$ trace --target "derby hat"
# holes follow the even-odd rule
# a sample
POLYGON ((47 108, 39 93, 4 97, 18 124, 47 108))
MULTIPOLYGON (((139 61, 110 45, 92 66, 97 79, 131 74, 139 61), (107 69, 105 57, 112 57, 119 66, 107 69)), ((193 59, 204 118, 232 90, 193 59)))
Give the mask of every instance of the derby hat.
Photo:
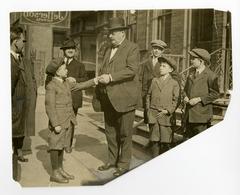
POLYGON ((164 56, 162 56, 158 58, 158 62, 160 63, 162 62, 166 62, 174 69, 172 70, 176 70, 176 62, 171 58, 164 56))
POLYGON ((76 45, 73 39, 67 38, 69 39, 64 40, 60 49, 64 49, 62 50, 72 48, 76 48, 76 45))
POLYGON ((46 69, 46 74, 55 75, 56 73, 56 72, 60 66, 64 64, 64 58, 60 57, 60 58, 53 59, 48 65, 46 69))
POLYGON ((163 49, 164 49, 168 46, 167 45, 164 41, 160 40, 154 40, 152 41, 151 42, 151 46, 154 47, 159 47, 163 49))
POLYGON ((189 52, 190 55, 197 58, 200 58, 207 62, 210 62, 210 59, 211 57, 208 51, 204 49, 198 48, 194 48, 196 49, 193 49, 190 51, 189 52))
POLYGON ((118 30, 125 30, 129 28, 126 26, 125 25, 124 19, 119 17, 113 17, 115 18, 111 18, 109 21, 108 29, 109 31, 118 30))

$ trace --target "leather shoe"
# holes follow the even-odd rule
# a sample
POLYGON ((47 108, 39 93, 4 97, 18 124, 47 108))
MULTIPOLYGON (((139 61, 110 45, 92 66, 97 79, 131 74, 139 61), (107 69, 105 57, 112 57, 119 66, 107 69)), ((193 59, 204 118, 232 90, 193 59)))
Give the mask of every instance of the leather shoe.
POLYGON ((70 181, 68 179, 64 178, 58 170, 54 170, 56 171, 53 171, 53 173, 50 177, 50 181, 52 182, 61 183, 67 183, 70 181))
POLYGON ((70 147, 66 147, 65 150, 66 153, 71 153, 72 152, 72 148, 70 147))
POLYGON ((111 164, 105 164, 103 165, 98 167, 98 170, 101 171, 105 171, 115 167, 115 165, 111 164))
POLYGON ((113 175, 117 177, 121 175, 122 175, 128 171, 128 170, 120 167, 118 168, 117 168, 116 172, 113 173, 113 175))
POLYGON ((24 156, 18 156, 18 161, 23 162, 28 162, 28 159, 23 157, 24 156))
POLYGON ((71 175, 65 171, 64 172, 63 168, 60 168, 58 169, 60 173, 63 177, 67 179, 72 180, 75 178, 73 175, 71 175))

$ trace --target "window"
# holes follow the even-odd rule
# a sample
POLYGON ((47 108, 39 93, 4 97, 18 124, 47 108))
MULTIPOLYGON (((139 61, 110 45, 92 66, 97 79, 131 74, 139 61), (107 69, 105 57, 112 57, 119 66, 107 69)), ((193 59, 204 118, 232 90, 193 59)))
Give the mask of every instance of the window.
POLYGON ((198 40, 199 42, 212 41, 213 36, 213 25, 214 13, 212 9, 206 9, 202 10, 199 10, 198 17, 198 40))
POLYGON ((161 14, 160 15, 159 17, 158 15, 157 32, 157 38, 162 40, 167 43, 167 45, 171 46, 170 45, 171 37, 171 24, 172 14, 171 10, 163 10, 161 14))

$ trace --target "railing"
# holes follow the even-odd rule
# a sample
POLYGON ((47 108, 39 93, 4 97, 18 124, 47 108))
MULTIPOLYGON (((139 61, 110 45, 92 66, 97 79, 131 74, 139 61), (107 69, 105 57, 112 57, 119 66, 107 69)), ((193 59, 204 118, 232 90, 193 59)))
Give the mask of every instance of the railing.
POLYGON ((227 95, 229 90, 231 90, 233 86, 231 85, 233 84, 232 77, 232 50, 228 48, 220 48, 211 53, 211 62, 210 69, 215 72, 218 76, 219 78, 220 90, 224 95, 225 96, 227 95))

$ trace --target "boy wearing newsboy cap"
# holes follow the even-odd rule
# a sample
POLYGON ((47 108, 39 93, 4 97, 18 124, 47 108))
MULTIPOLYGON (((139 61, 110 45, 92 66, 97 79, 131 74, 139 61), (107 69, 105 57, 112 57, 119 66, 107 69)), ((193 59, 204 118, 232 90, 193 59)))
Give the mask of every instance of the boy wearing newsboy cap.
POLYGON ((147 95, 146 100, 146 105, 149 122, 150 134, 150 140, 152 143, 151 150, 152 148, 152 156, 155 157, 169 149, 170 145, 172 141, 172 137, 173 133, 171 128, 174 124, 173 123, 174 114, 177 107, 179 95, 180 88, 178 82, 172 78, 171 74, 176 68, 175 63, 172 59, 165 57, 158 58, 159 64, 159 77, 153 78, 152 82, 147 95))
POLYGON ((214 100, 216 100, 219 96, 219 89, 217 75, 209 69, 206 65, 210 63, 210 55, 208 51, 204 49, 199 48, 195 48, 190 51, 189 52, 191 59, 191 64, 195 70, 191 73, 189 75, 187 79, 184 91, 185 92, 185 96, 184 100, 186 104, 185 116, 186 130, 186 134, 187 138, 190 138, 205 130, 209 127, 213 114, 213 108, 212 104, 214 100))
POLYGON ((48 139, 49 147, 50 158, 52 167, 52 173, 50 177, 50 181, 61 183, 68 183, 70 179, 74 179, 74 176, 67 173, 63 168, 63 160, 64 148, 68 146, 71 138, 67 135, 71 135, 66 131, 69 131, 77 124, 72 104, 71 90, 81 90, 93 86, 97 84, 97 79, 95 78, 91 80, 80 83, 70 83, 67 79, 67 72, 66 65, 63 58, 59 58, 52 60, 46 69, 46 73, 52 78, 48 83, 46 87, 46 93, 45 102, 46 112, 48 116, 49 120, 49 135, 48 139))

